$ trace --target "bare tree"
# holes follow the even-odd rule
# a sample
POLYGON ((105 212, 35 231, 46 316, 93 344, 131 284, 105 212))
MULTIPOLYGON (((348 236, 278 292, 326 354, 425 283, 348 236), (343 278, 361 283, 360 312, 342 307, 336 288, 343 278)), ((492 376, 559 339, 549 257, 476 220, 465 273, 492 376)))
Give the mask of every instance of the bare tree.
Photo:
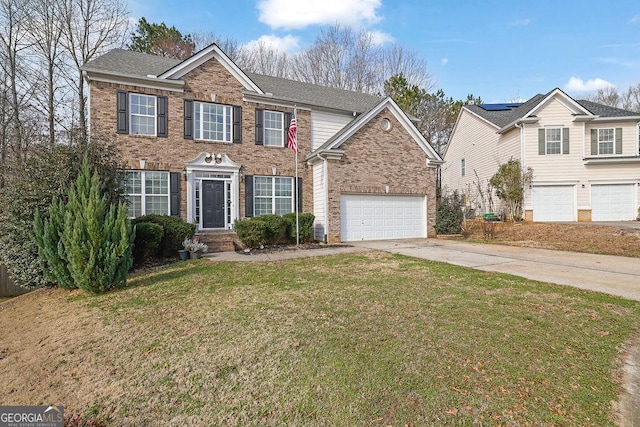
POLYGON ((124 0, 64 0, 62 4, 64 20, 64 46, 70 55, 74 65, 74 73, 69 76, 69 82, 74 88, 78 103, 77 108, 79 133, 81 138, 86 138, 87 134, 86 105, 85 85, 81 69, 82 65, 110 49, 124 46, 129 34, 129 28, 128 13, 124 0))
POLYGON ((56 140, 56 127, 61 118, 58 117, 57 110, 58 93, 62 90, 60 86, 61 74, 60 66, 64 66, 62 43, 63 25, 61 5, 57 2, 49 0, 31 0, 31 12, 29 16, 29 34, 36 60, 35 67, 37 75, 33 79, 42 79, 44 83, 41 96, 37 98, 38 104, 46 116, 48 132, 48 143, 52 147, 56 140))
POLYGON ((195 51, 197 52, 214 43, 233 61, 237 63, 240 59, 242 47, 238 41, 228 37, 224 37, 212 32, 205 32, 199 31, 191 34, 191 38, 195 45, 195 51))
POLYGON ((24 135, 23 112, 28 105, 33 94, 32 88, 26 75, 22 53, 30 47, 27 35, 29 3, 18 0, 0 0, 0 63, 3 75, 3 105, 4 127, 2 145, 0 154, 3 168, 6 164, 10 153, 19 156, 24 154, 28 141, 24 135))
POLYGON ((289 59, 287 54, 275 48, 261 40, 256 43, 251 45, 242 47, 237 58, 236 62, 240 67, 246 71, 277 77, 285 78, 289 77, 288 72, 289 59))

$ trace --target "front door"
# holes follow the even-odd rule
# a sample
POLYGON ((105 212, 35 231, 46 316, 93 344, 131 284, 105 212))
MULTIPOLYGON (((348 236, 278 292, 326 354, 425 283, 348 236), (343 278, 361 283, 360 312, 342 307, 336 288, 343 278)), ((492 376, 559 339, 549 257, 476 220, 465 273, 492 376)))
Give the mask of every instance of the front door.
POLYGON ((202 228, 225 228, 225 212, 224 181, 214 180, 202 180, 202 228))

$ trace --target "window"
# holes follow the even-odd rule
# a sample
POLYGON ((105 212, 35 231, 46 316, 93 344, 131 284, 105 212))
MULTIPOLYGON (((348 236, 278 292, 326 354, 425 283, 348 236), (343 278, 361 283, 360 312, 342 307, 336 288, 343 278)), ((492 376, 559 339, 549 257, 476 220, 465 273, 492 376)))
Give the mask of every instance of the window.
POLYGON ((546 154, 561 154, 562 144, 562 128, 545 128, 546 140, 546 154))
POLYGON ((466 163, 465 158, 462 158, 461 161, 461 176, 463 176, 464 178, 466 171, 466 163))
POLYGON ((232 142, 232 127, 233 123, 232 116, 232 106, 198 102, 194 102, 194 137, 199 140, 232 142))
POLYGON ((128 201, 128 216, 132 218, 149 214, 155 214, 168 215, 170 206, 169 179, 169 172, 145 171, 127 171, 126 176, 125 187, 126 197, 128 201))
POLYGON ((293 212, 293 179, 290 177, 276 177, 254 176, 254 215, 257 216, 267 214, 275 214, 282 215, 288 213, 293 212))
POLYGON ((614 154, 614 144, 615 134, 613 128, 608 128, 604 129, 598 129, 598 155, 607 155, 614 154))
POLYGON ((264 146, 277 146, 281 147, 284 146, 284 114, 280 112, 264 111, 264 146))
POLYGON ((154 96, 131 93, 129 101, 130 103, 130 134, 145 135, 156 136, 156 97, 154 96))

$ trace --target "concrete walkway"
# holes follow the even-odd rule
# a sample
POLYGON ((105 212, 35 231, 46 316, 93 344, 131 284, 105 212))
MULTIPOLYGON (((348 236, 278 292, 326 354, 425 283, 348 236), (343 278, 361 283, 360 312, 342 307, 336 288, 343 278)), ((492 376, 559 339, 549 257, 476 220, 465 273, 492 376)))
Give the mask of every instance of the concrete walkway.
POLYGON ((463 266, 485 271, 507 273, 535 280, 564 285, 569 285, 584 289, 602 292, 640 301, 640 259, 627 257, 587 254, 543 249, 525 248, 501 245, 470 243, 450 240, 428 239, 412 239, 408 240, 393 240, 358 242, 353 245, 360 247, 379 250, 463 266))

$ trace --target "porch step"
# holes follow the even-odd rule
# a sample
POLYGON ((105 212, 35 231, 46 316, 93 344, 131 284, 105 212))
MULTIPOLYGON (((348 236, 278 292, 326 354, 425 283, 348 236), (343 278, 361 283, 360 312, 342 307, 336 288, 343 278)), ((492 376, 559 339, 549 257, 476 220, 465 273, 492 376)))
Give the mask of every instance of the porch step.
POLYGON ((198 241, 208 245, 208 252, 232 252, 242 247, 236 234, 234 231, 226 230, 208 230, 206 231, 201 231, 195 234, 194 238, 197 237, 198 241))

